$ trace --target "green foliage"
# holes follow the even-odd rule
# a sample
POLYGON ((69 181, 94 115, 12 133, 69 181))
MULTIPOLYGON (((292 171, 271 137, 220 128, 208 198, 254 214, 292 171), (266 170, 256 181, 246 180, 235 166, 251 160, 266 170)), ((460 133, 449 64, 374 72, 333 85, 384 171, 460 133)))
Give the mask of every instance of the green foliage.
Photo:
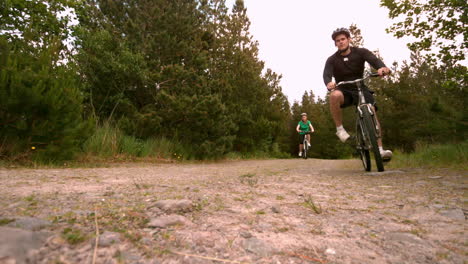
POLYGON ((433 168, 456 168, 465 170, 468 169, 468 142, 467 141, 457 144, 443 144, 431 145, 424 143, 417 144, 416 149, 414 153, 409 153, 401 152, 396 155, 390 166, 396 168, 418 168, 422 167, 433 168))
POLYGON ((352 45, 355 47, 363 47, 364 45, 364 40, 359 27, 358 28, 356 24, 351 24, 349 28, 350 34, 351 32, 352 45))
POLYGON ((90 123, 83 120, 81 113, 82 102, 78 84, 72 68, 62 65, 56 65, 58 51, 55 46, 37 52, 36 57, 19 51, 13 47, 12 50, 6 40, 2 37, 0 44, 4 64, 0 65, 0 123, 2 127, 0 134, 1 141, 0 146, 0 155, 6 157, 22 158, 27 157, 43 161, 56 161, 71 158, 86 137, 90 128, 90 123))
POLYGON ((379 107, 379 114, 384 133, 384 141, 389 146, 406 151, 414 151, 416 142, 425 142, 432 144, 454 142, 466 140, 467 132, 467 112, 465 108, 467 102, 467 93, 464 87, 464 80, 450 75, 441 67, 429 64, 418 54, 413 54, 411 63, 405 62, 392 78, 384 80, 372 79, 370 86, 377 91, 377 99, 379 107))
POLYGON ((65 11, 74 6, 74 1, 66 0, 47 0, 39 1, 17 0, 2 0, 0 3, 0 31, 7 41, 15 46, 19 50, 33 54, 42 52, 40 48, 46 49, 52 46, 61 50, 60 56, 65 56, 68 52, 63 41, 67 40, 70 34, 69 25, 71 18, 70 13, 65 11))
MULTIPOLYGON (((311 156, 318 158, 348 158, 353 154, 353 148, 339 142, 335 135, 335 128, 330 114, 328 98, 316 99, 313 93, 305 92, 302 100, 291 107, 280 85, 282 76, 266 68, 258 56, 258 44, 250 34, 250 23, 243 0, 237 0, 230 11, 223 0, 121 0, 45 1, 5 0, 0 2, 0 123, 0 155, 1 159, 29 158, 44 162, 63 160, 71 157, 81 149, 85 155, 109 158, 122 157, 144 157, 181 159, 258 158, 285 158, 298 150, 296 126, 302 112, 307 112, 316 130, 311 136, 311 156), (75 14, 79 25, 70 25, 75 14), (96 121, 93 134, 91 120, 96 121)), ((396 23, 388 30, 398 37, 412 36, 418 39, 409 46, 414 51, 411 62, 395 67, 395 75, 386 80, 372 80, 370 86, 376 93, 386 146, 412 152, 416 147, 416 142, 430 143, 463 142, 466 138, 468 118, 466 89, 467 69, 459 63, 465 58, 466 42, 466 3, 458 1, 381 0, 381 5, 389 9, 391 18, 403 17, 404 21, 396 23), (430 51, 434 47, 439 50, 438 55, 424 58, 419 54, 430 51)), ((352 133, 354 128, 354 108, 344 109, 344 126, 352 133)), ((364 44, 359 27, 353 24, 350 28, 356 47, 364 44)))
POLYGON ((430 0, 426 1, 418 0, 381 0, 381 6, 388 8, 390 18, 399 20, 390 27, 387 31, 394 34, 398 38, 409 36, 416 38, 414 42, 407 45, 413 52, 418 51, 426 51, 435 52, 437 49, 437 58, 447 65, 453 65, 464 60, 468 43, 468 36, 466 26, 468 19, 468 10, 466 1, 460 0, 430 0))
POLYGON ((268 69, 263 75, 264 65, 258 58, 258 43, 253 40, 249 32, 250 23, 242 0, 237 2, 230 14, 223 1, 167 0, 126 1, 88 0, 76 9, 80 23, 75 32, 78 48, 77 60, 85 88, 87 112, 101 120, 116 121, 120 129, 127 135, 143 139, 158 137, 173 138, 185 145, 190 145, 195 158, 219 158, 232 151, 243 153, 273 151, 282 154, 287 147, 286 126, 290 115, 288 102, 279 85, 281 77, 268 69))

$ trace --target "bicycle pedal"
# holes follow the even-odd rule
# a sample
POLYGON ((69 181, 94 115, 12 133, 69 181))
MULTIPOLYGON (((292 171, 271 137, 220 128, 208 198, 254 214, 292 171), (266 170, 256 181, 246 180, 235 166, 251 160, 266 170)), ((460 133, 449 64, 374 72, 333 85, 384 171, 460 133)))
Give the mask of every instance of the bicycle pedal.
POLYGON ((346 144, 350 146, 354 146, 353 147, 355 146, 356 136, 352 135, 345 141, 345 145, 346 144))

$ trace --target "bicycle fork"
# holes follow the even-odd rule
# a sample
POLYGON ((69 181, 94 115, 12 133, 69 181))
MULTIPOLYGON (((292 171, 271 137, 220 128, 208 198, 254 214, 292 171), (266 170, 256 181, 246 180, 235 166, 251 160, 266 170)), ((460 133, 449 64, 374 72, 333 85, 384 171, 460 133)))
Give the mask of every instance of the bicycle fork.
POLYGON ((359 118, 362 119, 363 117, 363 111, 368 111, 372 118, 374 126, 375 126, 376 136, 377 138, 381 138, 380 128, 375 114, 371 104, 362 104, 358 106, 357 109, 359 113, 359 118))

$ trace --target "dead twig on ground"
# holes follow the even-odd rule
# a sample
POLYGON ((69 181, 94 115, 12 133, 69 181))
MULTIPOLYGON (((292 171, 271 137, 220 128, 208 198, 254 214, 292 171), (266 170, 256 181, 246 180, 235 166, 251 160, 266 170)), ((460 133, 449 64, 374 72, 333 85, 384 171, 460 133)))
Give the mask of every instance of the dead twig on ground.
POLYGON ((441 244, 442 246, 443 247, 449 250, 458 254, 462 255, 466 254, 463 251, 463 250, 457 248, 446 244, 441 244))
MULTIPOLYGON (((288 255, 293 257, 297 257, 301 259, 311 261, 326 264, 324 263, 328 263, 325 261, 320 259, 307 256, 292 252, 284 252, 288 255)), ((317 254, 314 248, 316 256, 317 254)))
POLYGON ((202 259, 215 261, 227 263, 243 264, 247 264, 247 262, 231 261, 233 260, 222 259, 210 257, 202 256, 201 255, 189 254, 181 252, 173 251, 169 251, 172 253, 178 255, 192 257, 202 259))
POLYGON ((95 223, 96 235, 94 251, 93 256, 92 264, 94 264, 96 263, 97 253, 99 237, 99 230, 97 218, 97 210, 95 207, 94 217, 95 215, 95 223))

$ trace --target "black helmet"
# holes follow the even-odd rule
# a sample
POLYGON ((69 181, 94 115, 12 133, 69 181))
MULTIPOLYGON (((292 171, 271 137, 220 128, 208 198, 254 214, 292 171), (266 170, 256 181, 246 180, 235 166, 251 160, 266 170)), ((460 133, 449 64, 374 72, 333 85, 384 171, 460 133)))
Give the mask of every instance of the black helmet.
POLYGON ((336 36, 341 35, 339 34, 343 34, 346 35, 349 39, 350 35, 350 31, 346 28, 337 28, 337 29, 333 31, 332 35, 332 39, 335 40, 336 36))

